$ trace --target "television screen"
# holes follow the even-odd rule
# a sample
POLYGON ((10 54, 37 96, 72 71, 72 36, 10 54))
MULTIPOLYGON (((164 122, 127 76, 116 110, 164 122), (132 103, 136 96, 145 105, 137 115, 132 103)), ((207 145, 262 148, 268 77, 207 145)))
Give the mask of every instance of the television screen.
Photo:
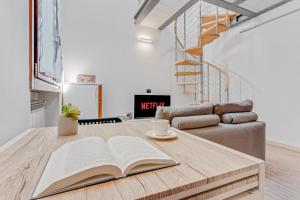
POLYGON ((134 118, 143 118, 154 117, 155 115, 157 106, 170 106, 170 95, 135 95, 134 102, 134 118))

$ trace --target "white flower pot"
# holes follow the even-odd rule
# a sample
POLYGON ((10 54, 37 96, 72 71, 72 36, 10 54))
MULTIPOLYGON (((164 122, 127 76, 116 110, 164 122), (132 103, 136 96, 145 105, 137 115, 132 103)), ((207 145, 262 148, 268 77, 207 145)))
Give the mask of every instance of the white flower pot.
POLYGON ((78 134, 78 123, 77 121, 73 121, 72 119, 65 117, 61 115, 58 120, 58 136, 67 136, 74 135, 78 134))

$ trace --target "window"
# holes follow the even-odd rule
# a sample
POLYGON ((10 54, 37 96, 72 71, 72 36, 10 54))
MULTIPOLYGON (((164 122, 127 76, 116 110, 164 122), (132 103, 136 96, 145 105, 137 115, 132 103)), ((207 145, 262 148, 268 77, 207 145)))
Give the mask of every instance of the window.
POLYGON ((62 62, 61 39, 60 16, 60 0, 34 0, 34 77, 42 80, 52 84, 56 84, 61 83, 62 75, 62 62))

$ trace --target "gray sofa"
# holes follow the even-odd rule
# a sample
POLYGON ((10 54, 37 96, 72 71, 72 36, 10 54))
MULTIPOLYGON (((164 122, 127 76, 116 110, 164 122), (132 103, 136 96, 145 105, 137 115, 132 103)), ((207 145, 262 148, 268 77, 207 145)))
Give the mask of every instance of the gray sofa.
POLYGON ((205 104, 183 107, 157 107, 156 119, 167 119, 173 127, 180 129, 192 134, 247 154, 265 160, 265 123, 257 120, 257 115, 252 112, 253 104, 251 100, 246 100, 244 101, 235 103, 219 104, 205 104))

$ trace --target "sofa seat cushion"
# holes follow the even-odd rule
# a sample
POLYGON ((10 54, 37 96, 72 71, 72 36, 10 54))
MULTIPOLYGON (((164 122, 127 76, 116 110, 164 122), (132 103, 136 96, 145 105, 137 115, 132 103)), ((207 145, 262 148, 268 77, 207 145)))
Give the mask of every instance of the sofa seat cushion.
POLYGON ((229 103, 215 104, 214 107, 214 114, 216 114, 220 116, 226 113, 244 112, 251 112, 253 108, 253 103, 250 99, 239 102, 229 103))
POLYGON ((265 122, 255 121, 257 122, 253 122, 238 124, 227 124, 221 123, 217 126, 208 127, 204 128, 192 129, 184 130, 187 132, 211 141, 225 146, 256 157, 265 160, 265 122))
POLYGON ((209 103, 204 104, 198 105, 197 105, 181 107, 157 107, 156 115, 155 118, 158 119, 165 119, 170 121, 171 122, 172 121, 174 117, 181 117, 188 116, 201 115, 205 115, 212 114, 213 112, 213 104, 209 103))
POLYGON ((240 113, 228 113, 224 114, 221 116, 221 120, 223 123, 230 124, 236 124, 250 122, 257 121, 258 117, 258 115, 256 113, 252 112, 244 112, 240 113))
POLYGON ((187 129, 191 129, 207 127, 214 126, 218 125, 220 123, 220 119, 218 115, 197 115, 195 116, 178 117, 174 117, 171 124, 172 124, 172 127, 183 130, 187 129))

